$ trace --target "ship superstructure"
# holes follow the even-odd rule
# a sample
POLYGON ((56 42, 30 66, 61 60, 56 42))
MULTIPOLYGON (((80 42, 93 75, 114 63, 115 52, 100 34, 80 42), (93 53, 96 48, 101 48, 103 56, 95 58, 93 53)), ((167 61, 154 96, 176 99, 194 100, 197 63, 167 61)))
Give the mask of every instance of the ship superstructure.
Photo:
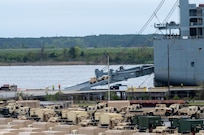
POLYGON ((204 4, 198 4, 200 5, 193 4, 189 4, 189 0, 179 0, 180 16, 180 24, 173 21, 163 24, 157 24, 154 26, 160 30, 165 30, 166 34, 159 38, 155 38, 154 43, 154 64, 155 82, 155 86, 176 85, 201 85, 204 81, 204 22, 203 24, 204 16, 204 4), (176 31, 179 32, 172 33, 176 31))

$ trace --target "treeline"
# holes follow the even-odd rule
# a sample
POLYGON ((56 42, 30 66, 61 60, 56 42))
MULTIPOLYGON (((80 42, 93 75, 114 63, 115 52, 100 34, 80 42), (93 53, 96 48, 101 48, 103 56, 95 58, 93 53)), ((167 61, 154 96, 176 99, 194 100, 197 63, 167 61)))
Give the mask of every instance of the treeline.
POLYGON ((113 47, 141 47, 146 46, 151 47, 152 45, 152 40, 155 35, 149 34, 151 35, 138 35, 131 34, 127 35, 100 35, 96 36, 96 35, 81 37, 51 37, 31 38, 0 38, 0 48, 7 48, 8 49, 13 48, 40 48, 44 47, 49 48, 64 48, 78 46, 82 48, 92 47, 96 48, 113 47))
POLYGON ((44 47, 40 48, 18 49, 0 49, 0 63, 6 64, 19 63, 27 64, 32 63, 32 64, 39 63, 48 64, 52 63, 54 64, 62 62, 69 64, 73 62, 74 62, 74 64, 80 63, 79 64, 83 63, 84 64, 107 64, 107 57, 109 54, 109 59, 111 64, 142 64, 149 63, 147 64, 153 63, 153 48, 151 47, 132 47, 128 48, 120 47, 115 48, 111 47, 105 48, 83 48, 76 46, 72 47, 66 48, 48 48, 44 47))

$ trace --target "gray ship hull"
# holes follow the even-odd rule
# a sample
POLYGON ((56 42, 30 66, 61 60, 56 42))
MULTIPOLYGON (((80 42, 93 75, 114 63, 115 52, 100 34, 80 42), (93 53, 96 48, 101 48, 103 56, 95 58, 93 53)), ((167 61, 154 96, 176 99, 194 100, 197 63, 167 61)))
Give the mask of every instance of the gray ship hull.
POLYGON ((167 86, 168 84, 173 85, 199 85, 204 82, 204 39, 179 39, 175 38, 173 39, 158 39, 154 40, 154 62, 155 82, 155 86, 167 86))

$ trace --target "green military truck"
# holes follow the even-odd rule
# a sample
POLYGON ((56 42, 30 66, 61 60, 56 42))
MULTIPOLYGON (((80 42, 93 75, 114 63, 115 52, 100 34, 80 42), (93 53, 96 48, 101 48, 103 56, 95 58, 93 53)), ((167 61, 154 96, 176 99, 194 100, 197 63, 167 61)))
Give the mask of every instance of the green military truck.
POLYGON ((201 119, 181 119, 179 123, 178 132, 181 133, 191 133, 193 134, 199 132, 199 130, 203 129, 203 120, 201 119))
POLYGON ((162 119, 161 121, 161 116, 138 116, 137 120, 136 124, 137 122, 138 127, 137 127, 140 132, 145 132, 147 131, 152 132, 152 130, 156 128, 158 126, 162 126, 163 124, 162 119))

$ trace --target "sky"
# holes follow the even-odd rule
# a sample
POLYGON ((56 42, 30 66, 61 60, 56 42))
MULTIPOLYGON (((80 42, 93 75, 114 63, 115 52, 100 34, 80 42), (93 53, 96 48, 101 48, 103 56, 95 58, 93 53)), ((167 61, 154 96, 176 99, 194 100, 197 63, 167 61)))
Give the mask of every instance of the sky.
MULTIPOLYGON (((141 29, 150 17, 154 12, 157 7, 162 0, 0 0, 0 37, 8 38, 19 37, 45 37, 68 36, 86 36, 91 35, 110 34, 146 34, 155 33, 154 23, 162 22, 166 16, 177 0, 166 0, 164 4, 160 10, 155 16, 155 17, 147 27, 143 33, 139 33, 141 29)), ((169 20, 169 21, 173 20, 179 23, 179 12, 178 7, 169 20)), ((198 3, 204 3, 203 0, 188 0, 192 3, 200 4, 198 3)))

